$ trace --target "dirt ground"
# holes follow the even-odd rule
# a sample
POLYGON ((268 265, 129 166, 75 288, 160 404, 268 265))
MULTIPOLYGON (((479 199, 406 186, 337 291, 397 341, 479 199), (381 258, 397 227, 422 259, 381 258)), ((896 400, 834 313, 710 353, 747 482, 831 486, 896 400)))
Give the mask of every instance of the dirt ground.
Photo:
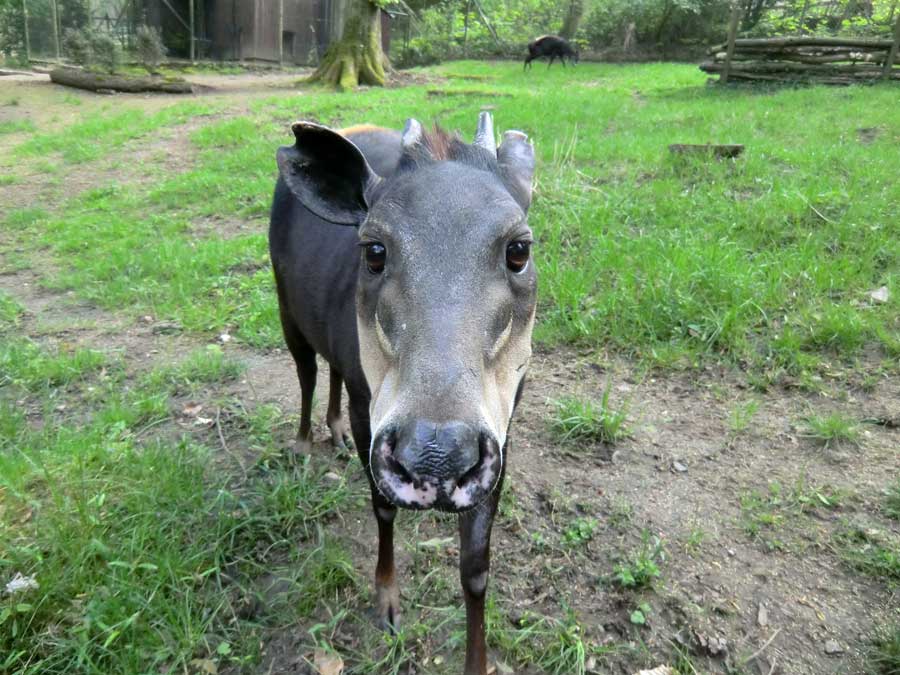
MULTIPOLYGON (((536 348, 527 387, 513 426, 507 486, 514 497, 496 520, 490 591, 524 613, 557 615, 562 602, 569 606, 582 624, 587 644, 623 646, 589 672, 628 673, 672 661, 680 649, 691 656, 696 672, 784 673, 810 675, 863 672, 863 654, 873 629, 900 600, 886 583, 849 568, 835 544, 837 535, 848 527, 900 536, 898 524, 879 517, 879 501, 888 482, 900 474, 900 381, 886 376, 862 388, 845 384, 853 378, 836 377, 813 392, 794 388, 753 391, 740 371, 715 366, 683 371, 646 371, 638 364, 600 352, 536 348), (613 445, 561 443, 550 426, 555 401, 568 394, 598 398, 609 382, 614 406, 628 406, 629 437, 613 445), (650 590, 624 591, 609 580, 616 565, 648 537, 659 537, 664 551, 657 559, 662 574, 650 590), (804 434, 804 417, 834 410, 859 420, 894 421, 863 424, 861 444, 827 447, 804 434), (597 520, 592 538, 577 549, 549 543, 578 517, 597 520), (736 405, 753 399, 761 405, 746 430, 735 430, 728 420, 736 405), (777 524, 750 531, 756 508, 778 514, 777 524), (636 625, 630 618, 640 603, 648 603, 645 626, 636 625), (781 491, 772 499, 774 482, 781 491)), ((136 373, 212 339, 160 331, 156 317, 137 318, 106 312, 40 286, 41 270, 6 269, 0 276, 0 287, 27 307, 24 331, 44 344, 62 342, 118 351, 136 373)), ((200 403, 212 408, 223 396, 236 397, 251 406, 274 402, 287 412, 299 410, 299 391, 290 357, 285 350, 262 351, 228 343, 225 351, 248 364, 240 382, 207 391, 200 403)), ((398 518, 399 574, 406 599, 433 567, 452 580, 456 573, 455 528, 451 518, 406 518, 398 518), (415 541, 446 541, 426 555, 415 541)), ((250 99, 288 85, 297 75, 256 77, 202 76, 226 103, 226 114, 239 114, 250 99)), ((374 563, 375 542, 369 509, 362 504, 332 524, 350 544, 356 567, 367 580, 374 563)), ((279 629, 269 634, 260 673, 306 673, 295 647, 305 632, 300 626, 279 629)), ((60 205, 65 193, 89 187, 48 188, 38 172, 11 187, 0 187, 3 210, 41 201, 45 209, 60 205)), ((328 462, 332 454, 323 418, 328 381, 321 363, 315 432, 316 461, 328 462)), ((187 124, 172 129, 164 142, 174 171, 190 162, 187 124)), ((225 428, 222 443, 225 468, 253 462, 236 429, 225 428)), ((35 80, 10 82, 0 77, 0 87, 22 98, 18 114, 29 106, 30 88, 53 86, 35 80)), ((175 418, 172 429, 191 431, 218 446, 215 432, 175 418)), ((47 111, 32 110, 34 124, 50 123, 47 111)), ((175 99, 154 95, 139 99, 151 106, 175 99)), ((339 637, 349 649, 359 637, 351 632, 339 637)), ((88 180, 95 185, 104 181, 102 171, 88 180)), ((285 429, 279 441, 287 447, 291 435, 285 429)), ((364 477, 359 474, 354 489, 363 489, 364 477)))

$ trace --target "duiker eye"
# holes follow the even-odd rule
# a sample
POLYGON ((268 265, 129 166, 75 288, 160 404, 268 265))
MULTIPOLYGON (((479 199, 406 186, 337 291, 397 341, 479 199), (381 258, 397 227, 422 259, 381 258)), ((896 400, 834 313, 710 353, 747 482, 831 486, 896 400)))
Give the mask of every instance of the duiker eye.
POLYGON ((377 242, 372 242, 365 245, 365 254, 366 266, 369 272, 373 274, 380 274, 384 270, 386 259, 386 248, 381 244, 377 242))
POLYGON ((514 241, 508 244, 506 250, 506 264, 508 269, 514 273, 518 273, 524 270, 529 260, 531 243, 527 241, 518 240, 520 241, 514 241))

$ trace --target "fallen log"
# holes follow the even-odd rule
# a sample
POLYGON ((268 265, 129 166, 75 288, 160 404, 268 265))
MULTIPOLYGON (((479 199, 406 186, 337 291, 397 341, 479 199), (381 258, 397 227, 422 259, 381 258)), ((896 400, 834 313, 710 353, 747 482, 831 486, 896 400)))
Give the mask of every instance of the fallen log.
POLYGON ((744 150, 744 144, 671 144, 667 147, 672 154, 697 155, 709 155, 719 158, 734 158, 740 155, 744 150))
MULTIPOLYGON (((754 53, 736 52, 732 57, 732 62, 745 62, 767 60, 792 61, 815 65, 820 64, 845 63, 866 63, 883 64, 887 57, 887 52, 880 51, 876 52, 849 52, 845 54, 814 55, 781 51, 767 51, 754 53)), ((715 54, 715 61, 724 61, 726 52, 719 52, 715 54)))
MULTIPOLYGON (((812 65, 793 62, 761 61, 754 62, 737 62, 732 64, 729 74, 743 72, 758 74, 780 74, 787 79, 791 76, 796 76, 801 79, 807 76, 836 76, 856 78, 861 80, 877 78, 883 75, 882 69, 873 65, 812 65)), ((724 71, 724 63, 707 61, 701 64, 700 69, 708 73, 720 73, 724 71)), ((891 79, 900 79, 900 68, 894 68, 888 77, 891 79)))
POLYGON ((67 67, 55 68, 50 73, 50 79, 55 83, 67 86, 93 91, 113 91, 131 93, 158 92, 177 94, 187 94, 195 92, 193 86, 188 82, 182 79, 168 79, 160 77, 138 77, 123 75, 113 75, 67 67))
POLYGON ((815 84, 847 86, 873 81, 871 78, 867 80, 862 80, 858 78, 830 76, 810 76, 802 79, 796 78, 787 78, 778 75, 746 73, 733 73, 731 75, 731 79, 734 80, 753 82, 785 83, 789 82, 809 84, 815 84))
MULTIPOLYGON (((735 48, 754 47, 818 46, 857 47, 879 49, 890 49, 893 41, 889 39, 864 39, 824 37, 788 37, 786 38, 761 38, 757 39, 749 38, 735 40, 735 48)), ((721 43, 710 48, 709 52, 716 52, 726 50, 727 43, 721 43)))

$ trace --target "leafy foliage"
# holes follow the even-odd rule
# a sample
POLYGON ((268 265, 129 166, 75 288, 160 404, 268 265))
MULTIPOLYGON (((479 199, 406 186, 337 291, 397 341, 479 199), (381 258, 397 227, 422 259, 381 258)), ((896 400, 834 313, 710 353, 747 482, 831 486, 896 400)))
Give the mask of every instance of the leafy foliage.
POLYGON ((64 34, 63 43, 63 47, 70 60, 83 67, 89 67, 93 62, 93 48, 89 34, 83 30, 71 29, 67 29, 64 34))
POLYGON ((91 45, 97 63, 105 70, 110 73, 114 73, 120 65, 122 56, 121 48, 114 38, 108 34, 102 33, 96 33, 91 38, 91 45))
POLYGON ((155 72, 166 56, 166 50, 159 32, 155 27, 139 26, 135 35, 135 51, 138 58, 142 65, 151 73, 155 72))
MULTIPOLYGON (((631 58, 642 54, 648 56, 687 56, 701 53, 706 45, 723 41, 726 35, 731 3, 727 0, 567 0, 563 2, 548 0, 483 0, 484 19, 472 4, 466 21, 465 2, 459 0, 424 1, 411 3, 419 16, 414 25, 416 35, 404 48, 396 62, 400 65, 422 65, 466 56, 477 58, 501 56, 515 58, 524 57, 526 44, 537 36, 557 33, 573 40, 581 47, 610 58, 631 58), (485 18, 497 35, 486 25, 485 18)), ((896 13, 891 0, 874 0, 867 4, 852 0, 741 0, 741 35, 777 36, 803 33, 889 35, 896 13)))
POLYGON ((15 0, 0 0, 0 56, 15 63, 23 62, 25 58, 25 44, 24 21, 22 3, 15 0))

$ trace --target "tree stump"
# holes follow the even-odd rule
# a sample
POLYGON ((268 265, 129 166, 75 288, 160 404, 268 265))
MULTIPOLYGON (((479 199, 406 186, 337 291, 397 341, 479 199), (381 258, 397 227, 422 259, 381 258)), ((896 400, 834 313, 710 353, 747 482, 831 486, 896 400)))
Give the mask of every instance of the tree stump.
POLYGON ((345 23, 341 39, 330 46, 317 70, 309 79, 310 82, 318 82, 335 86, 342 90, 354 89, 361 84, 380 86, 385 85, 385 68, 390 66, 381 47, 381 32, 379 10, 378 6, 368 0, 353 0, 350 6, 350 13, 345 23))

